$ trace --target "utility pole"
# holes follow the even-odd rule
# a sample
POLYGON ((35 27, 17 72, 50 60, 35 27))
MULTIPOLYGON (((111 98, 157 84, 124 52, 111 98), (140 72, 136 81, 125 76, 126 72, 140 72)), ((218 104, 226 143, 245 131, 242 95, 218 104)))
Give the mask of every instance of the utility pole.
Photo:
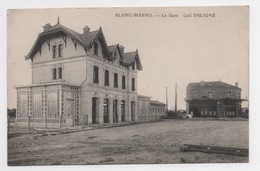
POLYGON ((175 113, 177 113, 177 82, 175 85, 175 113))
POLYGON ((168 111, 168 97, 167 86, 166 89, 166 111, 168 111))

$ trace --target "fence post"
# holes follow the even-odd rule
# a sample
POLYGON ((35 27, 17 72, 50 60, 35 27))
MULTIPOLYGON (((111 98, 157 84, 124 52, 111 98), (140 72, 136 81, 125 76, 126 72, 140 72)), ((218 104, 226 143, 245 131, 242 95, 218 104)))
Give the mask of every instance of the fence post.
POLYGON ((30 116, 28 116, 28 129, 30 132, 30 116))

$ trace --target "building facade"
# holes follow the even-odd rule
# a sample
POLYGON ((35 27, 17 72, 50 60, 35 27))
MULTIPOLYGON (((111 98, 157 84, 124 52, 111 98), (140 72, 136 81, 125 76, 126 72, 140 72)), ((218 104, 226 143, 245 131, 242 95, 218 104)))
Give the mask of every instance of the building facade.
POLYGON ((83 33, 76 32, 58 23, 53 26, 46 24, 42 33, 39 34, 29 53, 25 59, 31 61, 32 69, 32 83, 29 85, 17 86, 17 122, 27 122, 30 117, 31 124, 43 125, 50 124, 62 126, 69 126, 89 124, 99 124, 132 121, 137 120, 137 77, 138 71, 142 70, 141 62, 139 57, 138 50, 131 52, 124 52, 124 47, 118 44, 109 46, 107 44, 101 27, 97 30, 93 31, 87 26, 83 28, 83 33))
POLYGON ((152 100, 151 101, 151 97, 138 95, 137 106, 138 120, 149 120, 158 119, 165 115, 166 113, 166 104, 163 103, 158 101, 152 100))
POLYGON ((150 111, 151 119, 158 119, 165 115, 166 113, 166 104, 163 103, 158 101, 159 100, 151 100, 150 103, 150 111))
POLYGON ((241 111, 241 88, 239 88, 237 82, 234 86, 220 81, 211 82, 207 82, 201 81, 202 82, 189 83, 186 90, 186 107, 187 113, 191 113, 195 117, 240 117, 241 111))

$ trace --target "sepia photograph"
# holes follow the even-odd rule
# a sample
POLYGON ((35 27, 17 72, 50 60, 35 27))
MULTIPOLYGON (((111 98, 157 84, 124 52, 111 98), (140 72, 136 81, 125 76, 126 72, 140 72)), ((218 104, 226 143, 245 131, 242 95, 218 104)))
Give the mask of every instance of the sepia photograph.
POLYGON ((87 8, 53 8, 7 9, 7 16, 7 165, 12 167, 21 166, 82 165, 120 165, 153 164, 194 164, 249 163, 249 114, 249 6, 242 6, 200 6, 178 7, 133 7, 87 8))

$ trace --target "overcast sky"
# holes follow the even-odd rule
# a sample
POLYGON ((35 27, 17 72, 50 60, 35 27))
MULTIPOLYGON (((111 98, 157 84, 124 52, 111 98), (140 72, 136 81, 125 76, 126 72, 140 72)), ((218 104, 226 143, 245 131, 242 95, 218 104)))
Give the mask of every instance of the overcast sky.
POLYGON ((237 81, 242 89, 242 98, 248 97, 248 9, 245 7, 214 7, 200 8, 126 8, 80 9, 22 10, 13 10, 8 12, 8 107, 16 107, 16 93, 14 85, 31 84, 31 66, 30 61, 25 61, 24 56, 28 54, 39 33, 43 31, 42 26, 48 23, 55 25, 59 16, 61 24, 74 30, 81 33, 84 26, 87 25, 93 30, 98 29, 101 25, 108 45, 119 43, 125 47, 125 52, 138 50, 143 67, 143 70, 138 73, 138 94, 150 96, 154 99, 165 102, 165 88, 168 87, 169 109, 174 108, 174 97, 175 83, 178 83, 178 109, 186 109, 185 103, 186 89, 189 82, 212 81, 217 81, 219 80, 234 85, 237 81), (115 13, 150 13, 154 17, 115 17, 115 13), (183 14, 193 14, 195 13, 215 13, 215 17, 184 17, 183 14), (170 14, 178 15, 178 17, 169 17, 170 14), (168 16, 168 17, 162 17, 162 13, 168 16))

